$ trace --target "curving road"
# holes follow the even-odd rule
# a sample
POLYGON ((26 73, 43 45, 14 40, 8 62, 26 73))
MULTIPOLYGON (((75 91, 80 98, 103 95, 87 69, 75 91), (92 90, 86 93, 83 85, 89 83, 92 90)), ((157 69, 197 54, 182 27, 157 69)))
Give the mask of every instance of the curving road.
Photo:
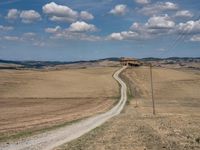
POLYGON ((121 97, 118 103, 110 110, 106 112, 86 119, 68 126, 67 126, 57 129, 43 133, 21 140, 13 142, 11 142, 8 144, 4 143, 0 143, 0 150, 50 150, 58 146, 75 139, 81 136, 95 128, 101 125, 108 120, 113 117, 119 114, 122 110, 125 104, 127 99, 127 95, 126 93, 127 89, 126 84, 119 78, 119 74, 127 67, 124 67, 115 72, 115 73, 113 77, 118 81, 121 86, 121 97))

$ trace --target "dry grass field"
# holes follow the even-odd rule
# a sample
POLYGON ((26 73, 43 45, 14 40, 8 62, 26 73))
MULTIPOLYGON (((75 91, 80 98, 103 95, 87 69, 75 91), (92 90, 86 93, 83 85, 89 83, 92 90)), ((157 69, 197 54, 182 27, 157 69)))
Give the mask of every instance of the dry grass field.
POLYGON ((119 88, 117 82, 111 77, 117 68, 107 67, 102 68, 92 67, 93 68, 79 69, 75 69, 55 70, 51 71, 45 70, 0 70, 0 139, 22 136, 46 128, 50 128, 53 126, 63 124, 99 113, 106 111, 115 103, 119 95, 119 88))
POLYGON ((149 69, 146 67, 140 67, 138 68, 130 68, 123 72, 122 77, 126 82, 129 88, 129 101, 123 113, 107 122, 102 126, 94 130, 90 133, 76 140, 75 140, 56 149, 59 150, 81 150, 79 149, 88 150, 161 150, 192 150, 190 149, 199 150, 200 148, 200 72, 191 70, 180 70, 160 68, 154 68, 153 73, 156 109, 156 115, 152 116, 152 107, 150 89, 150 82, 149 69), (138 101, 138 107, 136 107, 136 101, 138 101))

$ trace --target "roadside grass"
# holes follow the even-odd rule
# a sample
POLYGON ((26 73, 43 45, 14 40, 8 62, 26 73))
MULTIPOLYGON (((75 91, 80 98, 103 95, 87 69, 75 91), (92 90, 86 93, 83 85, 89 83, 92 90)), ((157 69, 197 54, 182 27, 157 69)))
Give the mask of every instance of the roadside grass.
MULTIPOLYGON (((110 123, 106 122, 100 126, 97 127, 93 129, 93 130, 86 134, 76 139, 71 141, 71 142, 66 143, 54 149, 57 150, 61 150, 68 149, 68 147, 75 148, 73 149, 79 150, 84 149, 81 146, 86 143, 87 145, 89 140, 90 141, 91 139, 97 137, 95 136, 103 133, 101 132, 105 132, 107 128, 107 127, 109 124, 110 123)), ((127 79, 125 80, 126 75, 123 75, 123 70, 119 75, 120 78, 126 83, 127 87, 127 100, 126 105, 129 105, 131 100, 133 99, 133 95, 131 91, 131 88, 127 81, 127 79)), ((115 105, 119 102, 121 95, 121 87, 120 83, 116 81, 118 84, 119 90, 118 94, 119 93, 118 99, 115 103, 115 105)), ((123 114, 124 110, 124 108, 122 111, 123 114)))
POLYGON ((97 135, 100 135, 105 132, 108 127, 109 123, 107 122, 105 122, 105 123, 100 126, 99 126, 95 128, 89 132, 78 138, 64 144, 59 146, 52 150, 66 150, 70 149, 79 150, 83 150, 85 147, 84 148, 82 147, 85 143, 87 148, 88 145, 89 146, 90 143, 87 142, 95 139, 93 138, 96 138, 97 135))
POLYGON ((124 71, 119 75, 122 80, 126 83, 127 87, 127 100, 126 104, 129 105, 131 100, 133 100, 134 96, 134 95, 131 88, 131 84, 129 80, 123 73, 124 71))
POLYGON ((21 138, 24 138, 35 135, 39 133, 43 133, 49 131, 59 128, 63 127, 67 125, 70 125, 77 122, 87 118, 90 116, 79 119, 68 122, 70 121, 68 121, 61 124, 56 125, 49 127, 39 129, 35 130, 28 130, 16 133, 17 134, 8 135, 4 135, 0 137, 0 142, 4 142, 8 140, 13 140, 21 138))
MULTIPOLYGON (((42 133, 54 130, 60 128, 67 126, 72 124, 83 120, 88 118, 92 116, 92 115, 78 119, 70 121, 67 121, 63 123, 59 124, 44 128, 38 129, 32 129, 24 131, 23 131, 16 133, 8 135, 9 134, 5 135, 7 134, 3 135, 0 135, 0 142, 4 142, 10 140, 14 140, 22 138, 25 138, 36 135, 40 133, 42 133)), ((114 100, 115 99, 116 101, 112 104, 114 105, 111 105, 109 109, 110 109, 117 104, 120 97, 119 95, 115 97, 109 97, 114 100)), ((104 112, 98 112, 100 113, 96 113, 95 115, 98 115, 104 112)))

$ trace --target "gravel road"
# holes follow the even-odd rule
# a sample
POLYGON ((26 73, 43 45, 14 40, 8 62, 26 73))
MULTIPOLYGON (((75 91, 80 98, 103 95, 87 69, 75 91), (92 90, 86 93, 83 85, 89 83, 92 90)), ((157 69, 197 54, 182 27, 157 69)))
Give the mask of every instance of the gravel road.
POLYGON ((67 126, 50 131, 32 136, 25 139, 17 140, 12 142, 6 143, 0 143, 0 150, 50 150, 58 146, 75 139, 81 136, 97 127, 101 125, 111 118, 119 114, 122 110, 126 102, 127 98, 126 92, 127 90, 126 84, 120 79, 118 75, 127 67, 124 67, 115 72, 115 73, 113 77, 118 81, 121 86, 121 97, 118 103, 110 110, 104 113, 91 117, 67 126))

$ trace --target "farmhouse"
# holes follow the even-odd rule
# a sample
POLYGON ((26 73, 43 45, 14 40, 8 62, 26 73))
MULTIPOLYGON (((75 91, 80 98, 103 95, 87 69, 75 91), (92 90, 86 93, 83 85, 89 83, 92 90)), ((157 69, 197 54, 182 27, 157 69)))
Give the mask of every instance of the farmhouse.
POLYGON ((143 64, 138 60, 133 58, 128 58, 122 57, 120 60, 120 64, 123 66, 137 66, 135 67, 140 66, 143 64))

